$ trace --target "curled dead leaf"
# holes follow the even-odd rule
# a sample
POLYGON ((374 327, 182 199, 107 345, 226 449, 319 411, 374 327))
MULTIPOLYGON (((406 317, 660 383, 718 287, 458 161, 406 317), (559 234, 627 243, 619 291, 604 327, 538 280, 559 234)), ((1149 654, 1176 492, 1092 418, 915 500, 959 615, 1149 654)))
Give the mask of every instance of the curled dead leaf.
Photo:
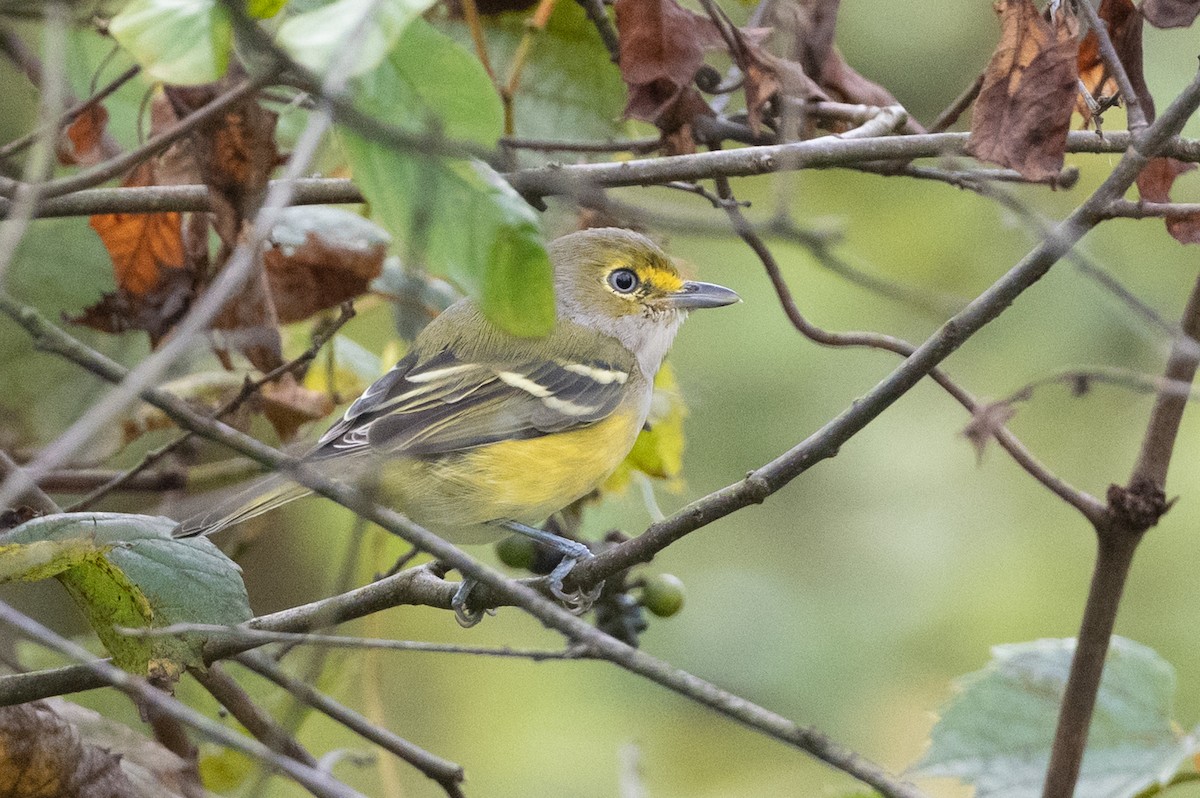
POLYGON ((373 223, 349 211, 321 206, 289 208, 272 231, 269 247, 264 254, 264 264, 278 318, 283 324, 299 321, 367 292, 371 282, 381 274, 390 239, 386 232, 373 223))
POLYGON ((34 702, 0 708, 0 794, 12 798, 109 798, 113 796, 140 795, 120 767, 121 757, 100 747, 84 743, 75 728, 58 716, 46 702, 34 702))

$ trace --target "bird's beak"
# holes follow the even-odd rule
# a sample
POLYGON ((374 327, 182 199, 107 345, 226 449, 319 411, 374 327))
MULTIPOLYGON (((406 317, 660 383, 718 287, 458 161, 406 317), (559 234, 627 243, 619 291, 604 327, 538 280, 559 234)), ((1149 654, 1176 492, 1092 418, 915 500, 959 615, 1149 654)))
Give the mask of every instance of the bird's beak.
POLYGON ((686 281, 679 290, 668 297, 669 302, 674 308, 686 310, 719 307, 741 302, 739 295, 732 290, 716 284, 693 281, 686 281))

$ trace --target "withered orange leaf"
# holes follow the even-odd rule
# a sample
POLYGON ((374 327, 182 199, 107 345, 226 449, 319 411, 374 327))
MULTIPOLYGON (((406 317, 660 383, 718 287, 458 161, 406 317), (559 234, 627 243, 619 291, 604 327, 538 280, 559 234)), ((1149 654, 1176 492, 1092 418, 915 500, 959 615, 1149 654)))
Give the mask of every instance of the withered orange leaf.
POLYGON ((1002 29, 1000 42, 985 71, 983 85, 974 107, 967 151, 978 158, 1014 169, 1030 180, 1044 180, 1056 176, 1062 167, 1069 124, 1077 90, 1077 43, 1068 29, 1045 21, 1030 0, 998 0, 995 6, 1000 16, 1002 29))
POLYGON ((263 414, 275 429, 281 440, 286 442, 292 440, 303 424, 324 418, 334 410, 334 404, 327 394, 305 388, 299 384, 291 373, 284 373, 277 382, 264 385, 262 391, 263 414))
MULTIPOLYGON (((1155 115, 1153 100, 1144 79, 1142 37, 1143 30, 1142 17, 1131 0, 1102 0, 1097 12, 1104 24, 1122 65, 1126 72, 1148 121, 1152 121, 1155 115)), ((1114 96, 1118 90, 1116 82, 1109 73, 1100 55, 1098 35, 1090 29, 1079 45, 1077 65, 1080 80, 1092 96, 1114 96)), ((1077 109, 1087 123, 1092 113, 1082 97, 1077 97, 1077 109)))
MULTIPOLYGON (((177 211, 141 214, 103 214, 90 217, 89 223, 100 237, 112 260, 118 288, 136 296, 147 293, 156 286, 164 269, 181 269, 184 265, 184 253, 181 215, 177 211)), ((121 186, 142 186, 153 185, 153 163, 148 161, 138 166, 121 186)))
POLYGON ((1152 25, 1158 28, 1167 28, 1186 27, 1191 25, 1200 13, 1200 0, 1144 0, 1141 11, 1147 21, 1152 25))
POLYGON ((108 120, 108 112, 102 104, 96 102, 80 113, 59 138, 56 152, 60 165, 94 165, 104 160, 104 154, 101 144, 108 120))
MULTIPOLYGON (((1136 179, 1141 200, 1156 203, 1170 203, 1170 192, 1177 177, 1196 168, 1196 164, 1179 161, 1175 159, 1163 157, 1151 158, 1136 179)), ((1166 218, 1165 222, 1168 233, 1182 243, 1200 243, 1200 214, 1166 218)))

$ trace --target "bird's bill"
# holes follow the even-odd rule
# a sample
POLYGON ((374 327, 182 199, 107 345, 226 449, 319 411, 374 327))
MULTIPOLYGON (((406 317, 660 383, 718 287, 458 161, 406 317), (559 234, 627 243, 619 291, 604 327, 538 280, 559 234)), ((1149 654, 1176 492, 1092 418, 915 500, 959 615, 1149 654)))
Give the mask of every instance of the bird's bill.
POLYGON ((716 284, 693 281, 686 281, 680 290, 670 295, 669 300, 675 308, 688 310, 692 309, 709 308, 725 306, 740 302, 741 300, 738 294, 732 290, 716 284))

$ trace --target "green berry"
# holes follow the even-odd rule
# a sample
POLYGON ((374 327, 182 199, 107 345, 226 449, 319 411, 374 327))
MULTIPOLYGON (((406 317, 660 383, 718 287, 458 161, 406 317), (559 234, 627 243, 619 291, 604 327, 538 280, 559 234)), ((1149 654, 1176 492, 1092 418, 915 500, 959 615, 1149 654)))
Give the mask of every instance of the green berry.
POLYGON ((646 578, 640 603, 650 612, 659 617, 670 617, 680 612, 685 600, 685 590, 683 582, 677 577, 671 574, 662 573, 646 578))
POLYGON ((533 566, 536 558, 536 544, 528 538, 518 535, 514 535, 497 542, 495 547, 497 555, 501 562, 512 568, 528 570, 533 566))

